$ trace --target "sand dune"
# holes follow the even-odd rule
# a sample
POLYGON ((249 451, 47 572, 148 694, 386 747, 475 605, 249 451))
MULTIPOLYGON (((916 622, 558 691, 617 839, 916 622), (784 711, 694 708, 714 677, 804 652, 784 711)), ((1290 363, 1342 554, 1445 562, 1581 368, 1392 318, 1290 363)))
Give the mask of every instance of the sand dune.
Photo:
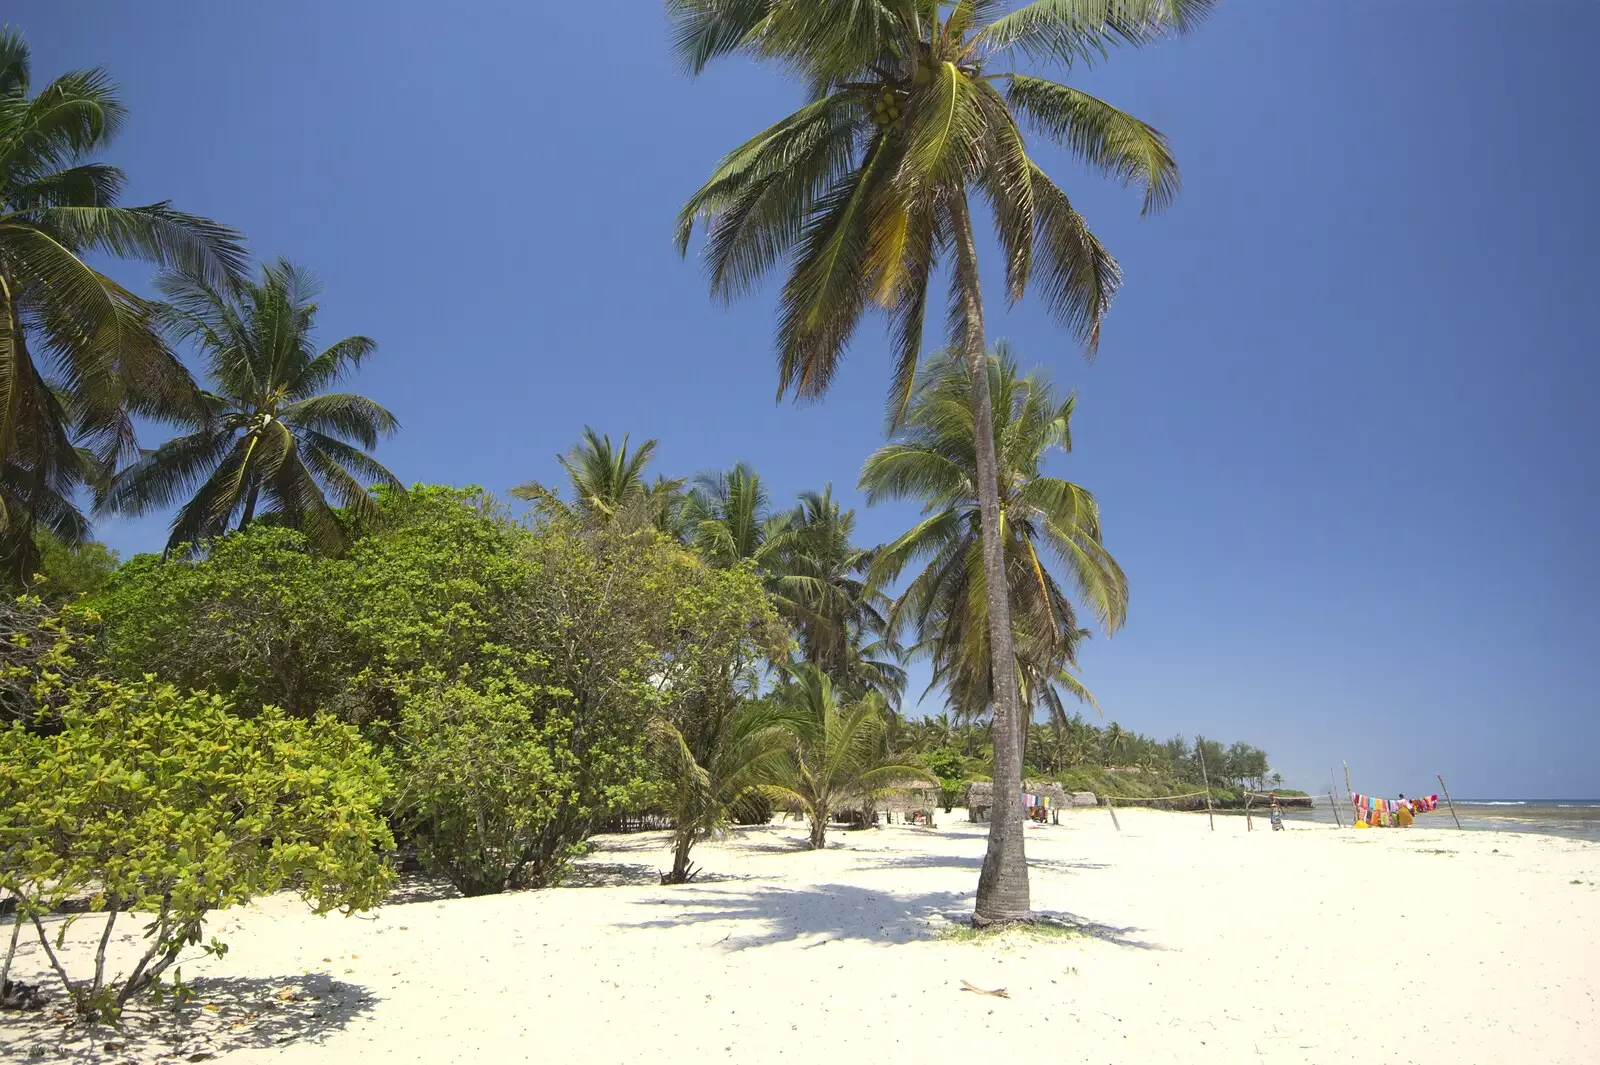
MULTIPOLYGON (((959 942, 940 933, 971 910, 984 829, 949 816, 934 830, 897 827, 834 834, 825 853, 805 852, 799 824, 750 829, 696 854, 708 879, 677 889, 655 884, 667 857, 658 834, 600 838, 568 888, 470 900, 444 898, 429 884, 408 884, 404 901, 354 919, 310 917, 289 897, 221 915, 214 927, 234 948, 226 958, 185 964, 201 995, 179 1023, 137 1015, 113 1052, 12 1014, 0 1037, 8 1055, 44 1049, 44 1059, 150 1060, 208 1052, 231 1063, 548 1061, 568 1063, 806 1062, 961 1061, 978 1054, 1072 1062, 1571 1063, 1600 1061, 1600 845, 1550 837, 1434 828, 1357 832, 1297 823, 1278 835, 1227 817, 1208 833, 1205 816, 1125 810, 1119 834, 1102 811, 1082 810, 1028 833, 1035 905, 1081 927, 1076 937, 959 942), (1008 990, 1009 999, 962 992, 960 982, 1008 990)), ((91 954, 87 924, 71 934, 79 962, 91 954)), ((41 975, 36 952, 18 960, 25 979, 41 975)))

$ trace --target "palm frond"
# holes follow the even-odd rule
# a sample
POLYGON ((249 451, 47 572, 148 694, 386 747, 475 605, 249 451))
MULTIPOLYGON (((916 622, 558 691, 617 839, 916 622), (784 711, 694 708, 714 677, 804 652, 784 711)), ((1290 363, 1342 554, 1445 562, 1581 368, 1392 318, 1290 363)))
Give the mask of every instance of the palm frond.
POLYGON ((1145 186, 1144 214, 1166 209, 1174 199, 1180 186, 1177 163, 1164 136, 1153 127, 1087 93, 1049 80, 1018 74, 1010 79, 1006 99, 1042 132, 1065 146, 1092 168, 1127 184, 1140 183, 1145 186))

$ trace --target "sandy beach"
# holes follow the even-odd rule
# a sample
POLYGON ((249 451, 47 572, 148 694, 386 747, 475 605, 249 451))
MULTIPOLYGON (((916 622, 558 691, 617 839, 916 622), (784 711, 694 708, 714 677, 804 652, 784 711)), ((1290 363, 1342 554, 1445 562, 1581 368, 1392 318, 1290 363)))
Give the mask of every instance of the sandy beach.
MULTIPOLYGON (((212 928, 232 945, 226 958, 186 961, 183 972, 200 994, 179 1023, 133 1012, 126 1034, 63 1038, 48 1016, 7 1017, 0 1043, 8 1056, 45 1060, 208 1060, 301 1063, 385 1061, 736 1062, 853 1062, 1045 1055, 1064 1062, 1594 1062, 1600 1034, 1600 845, 1545 836, 1428 828, 1356 832, 1300 822, 1277 834, 1220 816, 1213 834, 1202 815, 1122 810, 1120 834, 1103 811, 1084 810, 1028 832, 1035 908, 1077 924, 1080 935, 962 941, 949 933, 971 909, 985 828, 948 814, 934 830, 898 826, 832 834, 826 852, 805 852, 799 823, 748 829, 697 852, 705 881, 667 889, 655 881, 667 858, 659 834, 600 837, 567 888, 464 900, 426 882, 410 882, 390 906, 351 919, 311 917, 289 896, 218 916, 212 928), (962 991, 962 981, 1009 992, 1006 999, 962 991)), ((74 928, 67 951, 80 968, 91 957, 98 921, 74 928)), ((43 978, 36 945, 16 963, 24 979, 43 978)), ((132 923, 113 949, 133 950, 132 923)))

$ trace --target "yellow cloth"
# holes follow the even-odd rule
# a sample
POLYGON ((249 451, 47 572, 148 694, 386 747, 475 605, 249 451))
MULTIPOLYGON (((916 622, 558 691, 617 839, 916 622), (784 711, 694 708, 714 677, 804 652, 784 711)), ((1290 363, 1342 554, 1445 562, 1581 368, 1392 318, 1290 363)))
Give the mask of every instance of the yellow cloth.
POLYGON ((1396 814, 1396 819, 1399 826, 1404 827, 1409 827, 1413 822, 1414 818, 1410 809, 1402 806, 1396 814))
POLYGON ((1366 821, 1358 818, 1355 823, 1354 828, 1362 829, 1370 827, 1366 822, 1366 821))

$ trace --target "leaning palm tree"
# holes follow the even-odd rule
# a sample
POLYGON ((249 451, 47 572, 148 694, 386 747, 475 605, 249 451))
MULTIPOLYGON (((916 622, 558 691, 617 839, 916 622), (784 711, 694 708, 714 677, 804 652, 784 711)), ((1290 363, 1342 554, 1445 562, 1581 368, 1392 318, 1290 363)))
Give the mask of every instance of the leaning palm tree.
POLYGON ((690 882, 697 873, 690 861, 691 850, 697 843, 722 836, 741 813, 757 809, 763 798, 761 787, 782 775, 782 764, 790 749, 793 722, 790 710, 764 702, 751 702, 706 715, 688 735, 664 716, 653 720, 648 731, 666 782, 665 805, 675 827, 668 841, 673 853, 673 868, 662 877, 663 883, 679 884, 690 882))
MULTIPOLYGON (((624 435, 620 445, 614 445, 609 435, 602 435, 586 425, 582 439, 566 454, 557 458, 568 476, 577 511, 595 525, 648 524, 666 532, 672 519, 670 509, 675 506, 683 481, 658 478, 653 484, 646 481, 644 473, 658 446, 658 440, 648 439, 630 451, 628 434, 624 435)), ((546 505, 559 504, 557 493, 538 482, 528 481, 511 489, 512 496, 546 505)))
MULTIPOLYGON (((1044 705, 1058 721, 1065 713, 1060 692, 1094 703, 1073 671, 1076 644, 1084 636, 1073 601, 1054 574, 1060 568, 1108 633, 1116 630, 1125 618, 1128 592, 1125 574, 1102 544, 1097 502, 1083 487, 1042 473, 1043 462, 1053 452, 1070 452, 1074 397, 1059 398, 1042 376, 1021 374, 1008 348, 1002 345, 986 360, 995 448, 1000 466, 1000 496, 1012 641, 1012 675, 1018 682, 1022 713, 1008 725, 996 715, 994 741, 997 753, 1006 732, 1032 720, 1034 707, 1044 705)), ((874 583, 891 582, 913 566, 921 567, 890 609, 893 624, 910 624, 919 635, 913 649, 932 658, 934 684, 945 686, 954 715, 969 720, 998 705, 982 554, 981 502, 974 488, 978 458, 964 355, 946 352, 923 369, 898 438, 868 458, 859 483, 870 502, 908 498, 922 500, 924 519, 877 552, 874 583)))
POLYGON ((773 799, 803 808, 810 824, 809 842, 813 849, 823 849, 831 814, 848 803, 872 798, 907 780, 932 781, 926 770, 912 762, 886 752, 884 741, 887 724, 885 703, 875 692, 842 706, 838 692, 826 672, 805 663, 791 669, 789 682, 776 697, 796 715, 791 720, 792 748, 777 764, 765 790, 773 799))
POLYGON ((1037 0, 1019 5, 984 0, 666 0, 681 58, 696 74, 717 57, 740 52, 796 72, 807 85, 808 103, 734 150, 680 212, 678 243, 685 250, 697 221, 707 224, 707 260, 713 292, 728 299, 750 290, 780 259, 788 259, 778 334, 780 391, 815 397, 827 389, 863 312, 873 303, 889 312, 894 334, 894 369, 888 409, 895 420, 905 411, 920 355, 930 282, 942 260, 950 260, 952 342, 968 360, 979 447, 976 472, 996 685, 996 775, 1000 799, 980 880, 975 919, 982 923, 1028 918, 1030 913, 1020 808, 1020 744, 998 492, 983 368, 986 342, 970 196, 988 200, 1005 261, 1007 298, 1015 302, 1038 279, 1052 313, 1093 352, 1121 274, 1063 190, 1030 158, 1022 126, 1072 151, 1094 171, 1144 186, 1146 211, 1163 208, 1178 190, 1177 167, 1165 140, 1155 129, 1084 91, 1007 66, 1014 57, 1069 66, 1120 43, 1138 43, 1198 22, 1215 0, 1037 0))
POLYGON ((337 550, 344 536, 329 499, 361 518, 376 513, 369 485, 402 488, 395 476, 366 452, 399 427, 391 412, 363 395, 322 391, 359 367, 377 346, 369 337, 349 336, 318 352, 311 339, 317 312, 315 285, 307 274, 281 260, 263 270, 260 280, 225 292, 198 278, 168 274, 157 283, 168 301, 157 309, 157 318, 177 343, 192 342, 203 355, 214 390, 206 394, 204 408, 187 423, 188 432, 148 452, 116 476, 98 503, 101 509, 136 514, 182 502, 171 525, 167 550, 222 535, 237 518, 239 528, 252 522, 263 500, 273 521, 299 528, 322 550, 337 550))
POLYGON ((31 572, 37 558, 33 532, 42 528, 69 545, 85 540, 90 525, 74 501, 77 490, 102 478, 107 467, 133 453, 133 415, 195 409, 194 382, 149 327, 147 305, 87 262, 92 253, 139 259, 191 271, 219 285, 234 281, 247 262, 235 232, 210 221, 173 210, 165 202, 141 207, 117 207, 125 176, 118 168, 91 160, 115 138, 127 115, 113 84, 99 69, 71 72, 32 93, 29 49, 15 28, 0 28, 0 557, 10 577, 31 572))

